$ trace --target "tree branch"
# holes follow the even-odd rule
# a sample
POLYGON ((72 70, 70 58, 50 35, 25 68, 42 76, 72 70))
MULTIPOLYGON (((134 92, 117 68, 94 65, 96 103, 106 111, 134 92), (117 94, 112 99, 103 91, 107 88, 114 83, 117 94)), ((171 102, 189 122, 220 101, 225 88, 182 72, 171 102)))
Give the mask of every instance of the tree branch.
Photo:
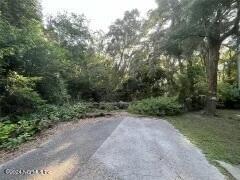
POLYGON ((237 15, 234 21, 234 25, 233 26, 229 31, 222 35, 222 37, 220 39, 221 43, 223 41, 230 36, 236 34, 234 35, 238 35, 239 34, 239 30, 240 16, 240 2, 238 2, 237 5, 237 15))

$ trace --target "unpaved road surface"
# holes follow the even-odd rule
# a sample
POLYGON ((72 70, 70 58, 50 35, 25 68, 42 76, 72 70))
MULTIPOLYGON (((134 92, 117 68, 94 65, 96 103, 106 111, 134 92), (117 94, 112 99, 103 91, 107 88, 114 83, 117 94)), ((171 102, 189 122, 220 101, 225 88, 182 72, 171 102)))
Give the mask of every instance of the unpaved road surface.
POLYGON ((221 180, 225 178, 214 166, 210 165, 199 149, 194 146, 170 124, 163 120, 151 118, 139 117, 134 117, 125 115, 105 118, 100 118, 95 122, 88 122, 83 125, 72 128, 66 129, 49 140, 38 148, 24 154, 0 166, 0 180, 6 180, 23 179, 36 180, 40 179, 45 180, 72 180, 132 180, 221 180))

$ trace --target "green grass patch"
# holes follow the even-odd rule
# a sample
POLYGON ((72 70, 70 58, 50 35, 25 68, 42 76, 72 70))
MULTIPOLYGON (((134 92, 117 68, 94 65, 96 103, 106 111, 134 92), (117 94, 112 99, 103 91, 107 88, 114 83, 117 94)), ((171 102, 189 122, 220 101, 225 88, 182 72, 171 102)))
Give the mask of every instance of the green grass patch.
POLYGON ((167 117, 167 120, 171 123, 185 135, 195 144, 202 149, 203 152, 209 160, 220 160, 234 164, 240 164, 240 111, 232 110, 218 110, 218 117, 209 117, 204 115, 199 112, 193 113, 188 113, 183 115, 167 117))

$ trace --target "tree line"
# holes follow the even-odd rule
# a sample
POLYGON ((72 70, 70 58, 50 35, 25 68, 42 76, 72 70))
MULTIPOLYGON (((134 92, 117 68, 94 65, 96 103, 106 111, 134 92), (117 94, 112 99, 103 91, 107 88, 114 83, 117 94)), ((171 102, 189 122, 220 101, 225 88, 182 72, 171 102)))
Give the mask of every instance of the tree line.
POLYGON ((187 105, 190 110, 205 108, 208 114, 215 114, 217 106, 230 107, 240 102, 240 96, 238 86, 238 40, 240 33, 239 27, 240 21, 240 2, 236 0, 204 0, 200 1, 184 0, 157 0, 158 8, 150 10, 146 18, 141 18, 139 11, 135 9, 125 12, 124 17, 115 21, 109 28, 107 34, 101 31, 93 32, 88 26, 87 18, 83 15, 71 13, 61 13, 54 17, 49 16, 44 23, 40 2, 36 0, 1 0, 0 5, 0 111, 2 116, 13 114, 19 115, 36 111, 44 104, 54 104, 61 105, 81 101, 90 101, 94 102, 107 101, 134 101, 152 97, 166 96, 177 97, 178 101, 187 105))

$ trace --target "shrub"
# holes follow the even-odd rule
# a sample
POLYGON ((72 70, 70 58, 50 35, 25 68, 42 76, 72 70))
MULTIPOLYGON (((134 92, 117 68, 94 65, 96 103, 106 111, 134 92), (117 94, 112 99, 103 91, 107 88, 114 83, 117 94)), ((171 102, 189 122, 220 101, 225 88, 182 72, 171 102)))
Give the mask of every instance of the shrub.
POLYGON ((219 101, 224 103, 225 107, 230 108, 239 108, 240 98, 240 92, 237 86, 238 85, 232 84, 234 85, 227 83, 223 83, 223 82, 219 84, 218 89, 218 93, 219 101))
POLYGON ((204 109, 206 102, 206 96, 204 95, 195 95, 191 96, 185 99, 184 103, 187 111, 196 111, 204 109))
POLYGON ((179 114, 183 112, 183 106, 177 102, 177 98, 173 97, 158 97, 156 98, 150 98, 139 101, 132 103, 129 107, 129 111, 135 113, 139 114, 143 114, 157 116, 162 116, 167 115, 172 116, 170 115, 175 115, 179 114))
POLYGON ((3 123, 0 124, 0 148, 13 149, 17 147, 20 144, 30 139, 36 132, 36 126, 34 121, 21 120, 17 123, 12 123, 11 121, 7 121, 3 123))
POLYGON ((58 73, 56 74, 48 75, 44 77, 43 78, 37 85, 37 88, 43 99, 47 100, 48 103, 61 105, 62 104, 67 103, 70 98, 70 96, 68 94, 66 85, 62 77, 58 73))
POLYGON ((20 75, 15 72, 10 72, 6 81, 6 85, 5 94, 0 99, 1 108, 0 108, 2 113, 5 114, 20 114, 29 113, 39 109, 37 108, 45 102, 40 96, 34 89, 35 87, 35 83, 41 79, 42 78, 36 77, 27 77, 20 75))
POLYGON ((85 116, 87 112, 94 110, 89 108, 90 105, 85 103, 77 103, 79 104, 71 105, 58 106, 50 105, 43 105, 38 113, 33 113, 28 115, 22 116, 17 116, 14 121, 6 118, 4 121, 0 122, 0 149, 13 149, 18 147, 18 145, 32 138, 36 133, 42 131, 40 130, 46 129, 58 122, 63 121, 67 121, 71 120, 75 118, 80 118, 85 116))
POLYGON ((6 123, 0 123, 0 130, 1 128, 0 135, 0 144, 1 144, 7 140, 11 135, 15 130, 16 132, 16 124, 6 123))
POLYGON ((129 104, 129 103, 124 102, 120 101, 120 102, 109 103, 103 102, 104 103, 99 103, 98 109, 109 111, 120 110, 127 109, 129 104))
MULTIPOLYGON (((24 116, 23 115, 19 116, 15 116, 14 119, 9 120, 9 117, 1 118, 0 121, 0 149, 13 149, 18 147, 22 143, 30 139, 37 133, 52 126, 58 122, 66 121, 70 121, 76 119, 83 118, 87 117, 89 112, 97 112, 98 114, 102 114, 102 110, 107 111, 118 109, 116 105, 112 103, 102 103, 101 106, 98 102, 96 106, 96 104, 90 103, 78 103, 73 105, 69 104, 66 104, 62 106, 50 105, 42 105, 37 113, 28 114, 24 116), (98 110, 101 109, 101 111, 98 110)), ((122 101, 120 104, 127 106, 122 101)))
POLYGON ((78 118, 84 116, 86 113, 91 111, 90 106, 89 104, 83 103, 76 103, 78 104, 71 105, 67 105, 67 104, 62 106, 48 105, 43 106, 41 110, 36 116, 38 116, 45 121, 47 120, 51 122, 63 121, 67 121, 72 119, 74 118, 78 118))

